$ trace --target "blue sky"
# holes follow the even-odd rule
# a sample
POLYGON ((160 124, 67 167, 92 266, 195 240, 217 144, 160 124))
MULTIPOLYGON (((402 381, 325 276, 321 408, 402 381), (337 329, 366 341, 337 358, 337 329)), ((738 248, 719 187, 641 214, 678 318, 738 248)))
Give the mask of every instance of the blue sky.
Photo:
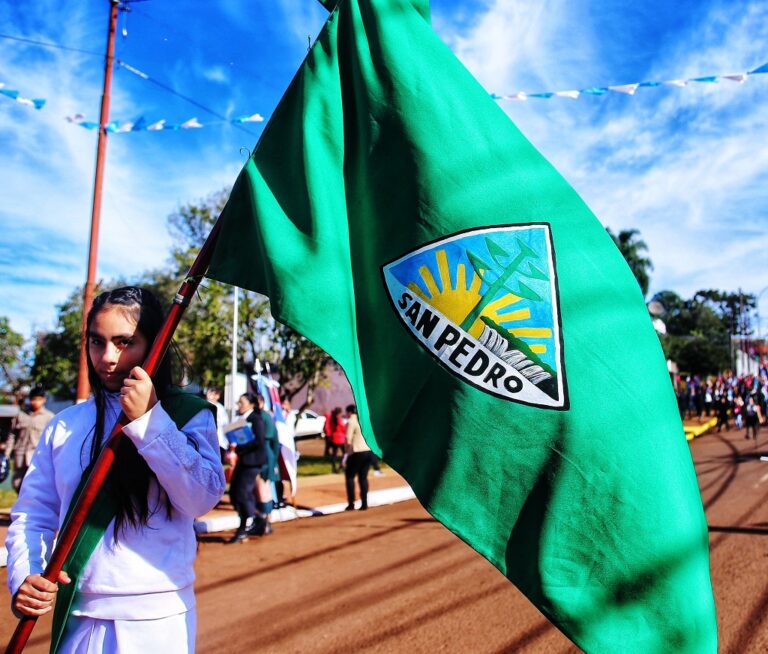
MULTIPOLYGON (((699 288, 743 289, 756 294, 768 285, 768 111, 768 75, 755 75, 742 84, 733 82, 639 89, 636 94, 500 102, 509 116, 576 188, 604 224, 614 229, 639 228, 655 265, 651 292, 669 288, 687 297, 699 288)), ((434 28, 490 93, 551 91, 744 72, 768 62, 768 3, 733 0, 662 2, 558 0, 432 0, 434 28)), ((39 112, 0 95, 0 314, 10 318, 12 327, 26 335, 55 326, 56 308, 85 279, 96 134, 64 120, 77 112, 97 121, 103 72, 103 60, 83 53, 50 49, 0 38, 0 82, 26 96, 48 100, 39 112)), ((133 4, 133 11, 119 20, 116 57, 220 114, 233 117, 258 113, 268 118, 305 55, 308 41, 321 29, 326 13, 315 0, 212 0, 205 2, 152 0, 133 4)), ((245 131, 229 123, 192 130, 116 134, 109 136, 98 278, 130 277, 165 263, 170 245, 165 218, 178 207, 231 185, 265 123, 247 123, 245 131)), ((89 51, 104 51, 108 0, 42 0, 22 3, 0 0, 0 33, 61 44, 89 51)), ((217 118, 123 69, 115 69, 111 119, 182 122, 196 116, 201 123, 217 118)))

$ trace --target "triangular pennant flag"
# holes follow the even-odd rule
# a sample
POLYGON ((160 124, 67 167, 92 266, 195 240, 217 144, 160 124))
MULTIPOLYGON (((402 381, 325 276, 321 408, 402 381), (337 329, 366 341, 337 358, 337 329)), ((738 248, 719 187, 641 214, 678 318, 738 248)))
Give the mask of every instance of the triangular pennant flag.
POLYGON ((195 116, 180 125, 180 129, 189 129, 202 128, 203 126, 195 116))
POLYGON ((564 97, 574 99, 578 99, 581 93, 577 90, 568 90, 566 91, 559 91, 554 94, 559 97, 564 97))
POLYGON ((245 116, 234 119, 232 122, 236 123, 259 122, 263 122, 265 118, 258 113, 256 113, 249 116, 245 116))
POLYGON ((611 86, 607 87, 610 90, 616 92, 630 95, 634 95, 639 86, 639 83, 631 83, 633 84, 628 84, 611 86))

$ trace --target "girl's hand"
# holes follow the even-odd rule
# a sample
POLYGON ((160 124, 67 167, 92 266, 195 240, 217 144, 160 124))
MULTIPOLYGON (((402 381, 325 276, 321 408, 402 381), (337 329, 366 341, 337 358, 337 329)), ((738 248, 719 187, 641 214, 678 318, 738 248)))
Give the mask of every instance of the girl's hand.
POLYGON ((135 420, 145 414, 156 404, 158 400, 150 377, 141 367, 137 366, 132 369, 130 375, 124 381, 120 393, 121 394, 120 401, 122 409, 125 414, 131 421, 135 420))
MULTIPOLYGON (((19 614, 27 616, 41 616, 51 611, 58 589, 58 584, 49 581, 39 574, 35 574, 27 577, 18 590, 13 600, 13 609, 19 614)), ((59 583, 67 584, 71 581, 66 572, 60 571, 58 579, 59 583)))

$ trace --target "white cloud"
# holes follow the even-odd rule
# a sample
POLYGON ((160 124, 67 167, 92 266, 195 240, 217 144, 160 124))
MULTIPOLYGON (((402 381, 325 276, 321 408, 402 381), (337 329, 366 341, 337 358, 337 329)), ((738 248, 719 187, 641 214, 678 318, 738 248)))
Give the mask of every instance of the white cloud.
POLYGON ((200 74, 207 80, 222 84, 227 84, 230 80, 230 72, 224 66, 219 65, 215 66, 205 67, 201 69, 200 74))
MULTIPOLYGON (((768 268, 757 263, 768 242, 768 159, 765 108, 768 97, 768 76, 755 76, 742 85, 727 81, 716 84, 691 84, 684 88, 639 89, 635 96, 583 97, 576 101, 560 99, 501 104, 518 126, 579 191, 603 223, 615 229, 639 228, 655 265, 651 289, 671 288, 684 295, 704 287, 758 291, 768 284, 768 268)), ((579 3, 551 0, 540 4, 492 0, 467 31, 452 32, 450 24, 440 23, 442 33, 459 57, 490 92, 509 93, 521 90, 552 91, 596 85, 740 72, 764 63, 764 44, 768 38, 768 7, 763 3, 743 4, 743 11, 734 12, 731 5, 714 6, 661 47, 650 70, 641 70, 639 79, 631 80, 612 72, 609 56, 602 52, 596 21, 579 3)), ((621 34, 630 44, 633 35, 621 34)))
POLYGON ((300 2, 293 0, 277 0, 276 4, 280 9, 283 15, 287 30, 300 43, 308 43, 308 39, 313 41, 327 18, 329 14, 317 0, 304 0, 300 2))
MULTIPOLYGON (((0 178, 0 228, 10 241, 7 250, 0 248, 0 315, 10 315, 15 330, 29 334, 33 325, 45 329, 54 325, 56 305, 85 282, 97 133, 66 122, 63 117, 82 112, 97 120, 103 68, 88 56, 67 51, 44 50, 16 42, 0 41, 0 78, 21 84, 29 94, 49 100, 41 112, 0 97, 0 152, 3 174, 0 178)), ((214 134, 223 134, 223 127, 211 127, 208 138, 195 147, 195 134, 204 131, 116 134, 108 137, 98 262, 98 278, 107 280, 118 276, 129 278, 166 263, 171 242, 165 227, 166 217, 180 205, 230 185, 236 176, 243 157, 218 143, 214 134)), ((78 44, 92 21, 81 15, 69 15, 65 22, 50 3, 50 23, 57 25, 59 42, 78 44)), ((112 89, 112 117, 136 116, 139 109, 123 84, 115 83, 112 89)), ((251 147, 256 137, 243 134, 243 143, 251 147)), ((53 40, 42 32, 39 40, 53 40)))

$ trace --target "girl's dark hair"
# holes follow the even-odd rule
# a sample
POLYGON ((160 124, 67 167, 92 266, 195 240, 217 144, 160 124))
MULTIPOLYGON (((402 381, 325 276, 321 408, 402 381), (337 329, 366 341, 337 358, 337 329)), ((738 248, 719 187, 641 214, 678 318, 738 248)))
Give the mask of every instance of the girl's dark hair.
MULTIPOLYGON (((115 460, 105 487, 117 502, 114 533, 117 540, 119 530, 128 525, 138 527, 147 525, 149 519, 160 507, 149 507, 148 493, 151 480, 157 479, 131 440, 126 437, 122 442, 119 453, 115 460)), ((123 307, 127 310, 138 310, 137 329, 151 346, 164 321, 163 307, 153 293, 143 288, 126 286, 102 293, 95 299, 87 317, 87 338, 90 338, 90 329, 94 319, 101 310, 109 306, 123 307)), ((96 404, 96 419, 91 447, 89 467, 95 464, 105 437, 106 390, 97 374, 89 353, 87 359, 89 380, 96 404)), ((158 400, 165 398, 170 390, 172 382, 170 355, 166 354, 153 378, 153 382, 158 400)), ((171 513, 171 502, 165 493, 161 492, 167 514, 171 513)))
POLYGON ((258 398, 258 396, 252 393, 248 392, 243 394, 242 393, 241 397, 246 399, 249 403, 255 407, 257 406, 258 398))
POLYGON ((340 414, 342 413, 342 409, 340 407, 336 407, 331 411, 330 421, 331 429, 335 431, 339 423, 340 419, 340 414))

